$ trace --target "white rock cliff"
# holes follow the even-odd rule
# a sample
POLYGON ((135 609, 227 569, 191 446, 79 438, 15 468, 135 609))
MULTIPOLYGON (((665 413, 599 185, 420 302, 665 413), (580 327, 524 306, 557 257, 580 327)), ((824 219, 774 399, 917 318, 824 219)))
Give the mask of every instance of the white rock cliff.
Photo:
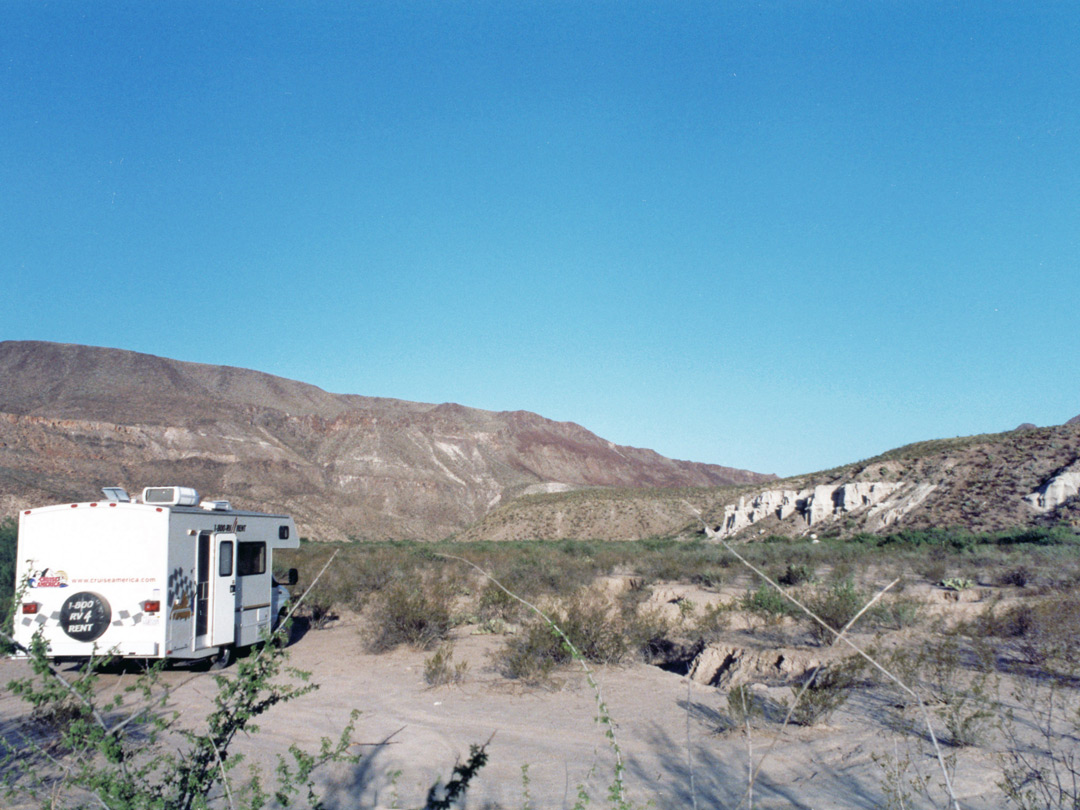
MULTIPOLYGON (((792 518, 803 521, 807 529, 860 510, 877 507, 890 507, 892 520, 885 516, 882 526, 892 522, 908 510, 910 505, 890 502, 889 497, 905 485, 901 482, 851 482, 840 485, 818 485, 811 489, 797 490, 765 490, 749 500, 741 496, 738 503, 726 506, 724 519, 719 531, 720 536, 730 536, 772 515, 783 521, 792 518)), ((919 503, 933 490, 932 486, 917 499, 919 503)), ((876 510, 883 518, 889 510, 876 510)))
POLYGON ((1024 498, 1027 503, 1038 511, 1043 512, 1051 511, 1069 499, 1080 494, 1080 471, 1068 470, 1060 473, 1045 483, 1040 489, 1024 498))

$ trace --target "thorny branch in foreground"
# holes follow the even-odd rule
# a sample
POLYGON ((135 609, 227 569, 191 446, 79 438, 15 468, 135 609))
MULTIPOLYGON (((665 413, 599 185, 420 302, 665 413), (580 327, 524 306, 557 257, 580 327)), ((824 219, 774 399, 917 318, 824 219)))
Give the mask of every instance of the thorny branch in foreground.
MULTIPOLYGON (((244 756, 229 750, 238 734, 258 731, 255 720, 275 705, 292 700, 316 689, 306 673, 285 666, 288 655, 284 648, 292 614, 308 592, 304 593, 275 633, 265 639, 259 652, 239 661, 232 676, 214 675, 217 691, 202 733, 177 727, 178 712, 165 711, 171 691, 159 683, 160 664, 149 668, 131 685, 102 705, 98 703, 100 668, 110 658, 94 658, 69 682, 47 659, 47 645, 39 632, 27 650, 4 633, 4 639, 29 656, 34 675, 8 683, 8 689, 29 703, 38 718, 52 718, 43 742, 24 735, 19 746, 8 740, 0 742, 0 767, 7 794, 42 800, 59 807, 67 799, 90 801, 107 810, 201 810, 224 798, 230 808, 260 808, 271 798, 255 771, 247 783, 238 783, 232 773, 244 756), (124 697, 137 693, 139 701, 129 709, 124 697)), ((287 807, 303 788, 311 805, 318 806, 312 775, 316 768, 328 762, 357 760, 348 753, 358 712, 354 711, 337 741, 324 738, 317 755, 291 748, 292 764, 280 755, 272 799, 287 807)), ((311 586, 330 564, 329 560, 311 586)))

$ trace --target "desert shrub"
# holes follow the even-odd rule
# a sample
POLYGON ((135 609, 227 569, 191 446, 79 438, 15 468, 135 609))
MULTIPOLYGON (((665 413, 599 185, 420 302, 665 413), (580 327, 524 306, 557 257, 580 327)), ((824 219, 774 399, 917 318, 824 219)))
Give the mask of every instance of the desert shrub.
POLYGON ((300 612, 306 613, 312 629, 319 630, 326 628, 338 616, 334 611, 335 602, 324 593, 315 593, 313 589, 300 612))
POLYGON ((898 630, 914 626, 919 620, 922 613, 923 605, 919 599, 901 594, 887 596, 871 607, 867 612, 865 620, 868 624, 876 628, 892 630, 898 630))
POLYGON ((726 697, 727 706, 727 712, 731 722, 735 726, 744 726, 751 722, 755 719, 764 715, 764 707, 761 700, 753 691, 749 683, 730 688, 726 697))
POLYGON ((505 646, 495 657, 496 668, 504 677, 529 681, 537 681, 545 679, 558 667, 572 660, 572 654, 562 639, 549 624, 538 618, 527 623, 519 634, 509 638, 505 646))
POLYGON ((716 546, 696 540, 688 543, 671 541, 664 544, 646 541, 640 544, 619 544, 623 558, 630 566, 634 573, 652 581, 662 580, 692 583, 714 588, 720 586, 724 581, 732 564, 732 559, 716 546))
POLYGON ((362 600, 364 596, 381 591, 397 579, 406 578, 415 571, 430 565, 430 561, 418 556, 410 546, 395 548, 390 545, 368 549, 364 554, 357 556, 351 565, 341 566, 342 576, 347 577, 358 599, 362 600))
POLYGON ((373 652, 381 652, 406 644, 425 649, 446 638, 452 625, 450 592, 444 582, 431 578, 426 582, 418 576, 410 581, 400 582, 390 587, 374 604, 371 614, 372 635, 369 645, 373 652))
POLYGON ((935 584, 947 578, 949 571, 949 561, 945 553, 938 549, 933 549, 930 553, 919 559, 917 563, 916 572, 927 581, 935 584))
MULTIPOLYGON (((623 660, 630 649, 626 629, 619 615, 613 615, 608 605, 597 594, 583 593, 576 596, 564 610, 552 610, 547 614, 573 645, 584 660, 594 663, 617 663, 623 660)), ((573 659, 573 653, 564 640, 549 623, 537 616, 528 622, 519 634, 508 638, 506 645, 496 656, 496 667, 505 677, 528 680, 543 680, 557 667, 567 663, 573 659)), ((645 620, 638 640, 644 641, 650 625, 645 620)))
POLYGON ((801 614, 797 607, 782 594, 773 587, 767 583, 763 583, 755 590, 749 591, 741 598, 740 605, 742 609, 763 617, 771 621, 776 621, 786 616, 801 614))
POLYGON ((804 564, 789 563, 783 574, 776 579, 782 585, 791 587, 811 583, 814 579, 814 567, 804 564))
POLYGON ((681 549, 673 548, 661 553, 655 552, 646 554, 634 563, 634 572, 652 581, 678 581, 685 577, 692 566, 687 564, 686 556, 681 549))
POLYGON ((802 696, 795 705, 791 715, 791 722, 803 726, 812 726, 828 720, 835 711, 846 702, 853 687, 857 685, 866 667, 865 660, 857 656, 852 656, 839 662, 820 668, 804 690, 801 685, 792 687, 793 700, 801 691, 802 696))
MULTIPOLYGON (((838 632, 869 602, 871 597, 856 587, 850 579, 811 593, 805 599, 806 606, 827 624, 838 632)), ((837 637, 815 621, 810 627, 811 636, 818 644, 832 644, 837 637)))
POLYGON ((1026 587, 1033 577, 1027 566, 1022 565, 1010 569, 1000 574, 996 580, 997 584, 1004 586, 1026 587))
POLYGON ((975 618, 958 628, 959 633, 975 638, 994 637, 1004 639, 1020 638, 1028 634, 1034 626, 1035 621, 1032 606, 1027 603, 1014 605, 999 611, 999 604, 995 601, 989 605, 975 618))
POLYGON ((997 702, 991 697, 989 679, 984 673, 973 678, 967 688, 952 695, 949 700, 938 708, 938 714, 943 722, 948 735, 948 742, 952 745, 960 747, 974 746, 982 744, 997 714, 997 702))
POLYGON ((513 622, 519 619, 524 606, 504 589, 492 582, 488 581, 481 592, 478 602, 477 610, 480 620, 486 622, 493 620, 498 620, 504 622, 513 622))
POLYGON ((535 543, 521 548, 521 553, 495 566, 490 573, 510 591, 533 602, 538 597, 551 595, 569 596, 592 581, 597 572, 589 558, 572 553, 573 544, 564 544, 546 548, 535 543))
POLYGON ((1028 663, 1041 666, 1052 666, 1069 670, 1080 662, 1080 595, 1073 593, 1052 594, 1031 605, 1019 606, 1005 613, 1003 626, 1014 639, 1012 646, 1028 663))
POLYGON ((285 568, 296 567, 299 573, 299 589, 314 580, 332 553, 336 553, 334 565, 327 569, 312 588, 307 598, 309 612, 320 615, 330 615, 342 609, 359 611, 371 600, 372 596, 385 590, 394 582, 417 576, 419 571, 432 567, 433 562, 424 559, 415 545, 410 543, 392 544, 358 543, 351 545, 304 543, 296 551, 284 550, 275 554, 275 562, 285 568))
POLYGON ((580 593, 556 622, 576 648, 587 661, 602 664, 620 662, 629 651, 623 625, 618 616, 613 616, 607 602, 597 594, 589 592, 580 593))
POLYGON ((704 564, 691 572, 687 578, 690 582, 708 588, 719 589, 723 584, 727 575, 726 566, 719 563, 704 564))
POLYGON ((623 611, 620 620, 621 631, 629 650, 636 651, 645 662, 651 663, 656 659, 665 655, 672 646, 670 639, 672 631, 671 623, 660 610, 641 611, 637 610, 623 611))
POLYGON ((897 668, 892 671, 923 694, 945 731, 944 741, 959 747, 978 745, 983 741, 997 715, 998 706, 992 694, 995 685, 992 650, 977 640, 964 639, 958 635, 937 636, 932 643, 922 645, 915 650, 897 651, 890 662, 897 668), (907 660, 899 664, 901 656, 907 660))
POLYGON ((841 582, 854 578, 857 570, 856 561, 846 557, 831 560, 827 580, 833 583, 841 582))
POLYGON ((438 647, 433 655, 425 661, 424 672, 425 682, 432 686, 438 686, 458 684, 464 680, 468 669, 468 662, 462 661, 455 664, 453 660, 453 644, 445 643, 438 647))
POLYGON ((1072 593, 1053 593, 1048 596, 1030 600, 1001 609, 999 603, 993 603, 972 620, 960 626, 958 632, 973 639, 997 638, 1004 642, 1004 649, 1010 654, 1033 666, 1055 668, 1069 674, 1080 663, 1080 596, 1072 593))

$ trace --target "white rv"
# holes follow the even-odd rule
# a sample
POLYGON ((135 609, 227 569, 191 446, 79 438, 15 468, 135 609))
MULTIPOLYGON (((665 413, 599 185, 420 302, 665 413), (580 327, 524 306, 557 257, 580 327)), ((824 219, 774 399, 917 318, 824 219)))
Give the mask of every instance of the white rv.
MULTIPOLYGON (((200 501, 196 490, 184 487, 151 487, 144 489, 140 504, 118 488, 106 488, 104 500, 27 509, 20 514, 15 588, 22 594, 15 618, 14 639, 27 648, 34 633, 41 628, 52 658, 81 658, 108 653, 122 658, 215 659, 220 666, 230 661, 234 648, 253 644, 277 624, 285 608, 289 590, 272 578, 273 551, 299 546, 294 521, 288 516, 234 510, 227 501, 200 501)), ((288 584, 296 584, 296 571, 291 569, 288 584)))

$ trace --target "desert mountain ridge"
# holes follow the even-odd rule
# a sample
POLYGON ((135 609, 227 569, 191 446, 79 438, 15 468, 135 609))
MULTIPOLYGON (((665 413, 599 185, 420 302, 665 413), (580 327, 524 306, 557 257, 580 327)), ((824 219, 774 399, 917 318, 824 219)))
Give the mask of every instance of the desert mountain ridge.
POLYGON ((861 533, 885 534, 905 530, 955 529, 983 532, 1066 525, 1080 531, 1080 418, 1060 426, 1016 429, 1001 433, 918 442, 837 468, 769 482, 689 490, 601 490, 528 496, 500 506, 458 536, 463 540, 580 539, 638 539, 652 536, 701 535, 705 522, 722 536, 746 541, 776 535, 810 539, 850 536, 861 533))
POLYGON ((185 362, 125 350, 32 341, 4 341, 0 347, 0 507, 7 515, 27 506, 95 498, 102 485, 121 485, 136 491, 147 485, 182 484, 196 487, 205 497, 227 497, 240 507, 293 513, 303 533, 321 539, 436 539, 464 530, 498 506, 530 493, 602 488, 704 488, 768 482, 775 476, 711 464, 669 459, 651 450, 616 445, 571 422, 554 422, 527 411, 491 412, 450 403, 434 404, 326 392, 316 386, 246 369, 185 362))

